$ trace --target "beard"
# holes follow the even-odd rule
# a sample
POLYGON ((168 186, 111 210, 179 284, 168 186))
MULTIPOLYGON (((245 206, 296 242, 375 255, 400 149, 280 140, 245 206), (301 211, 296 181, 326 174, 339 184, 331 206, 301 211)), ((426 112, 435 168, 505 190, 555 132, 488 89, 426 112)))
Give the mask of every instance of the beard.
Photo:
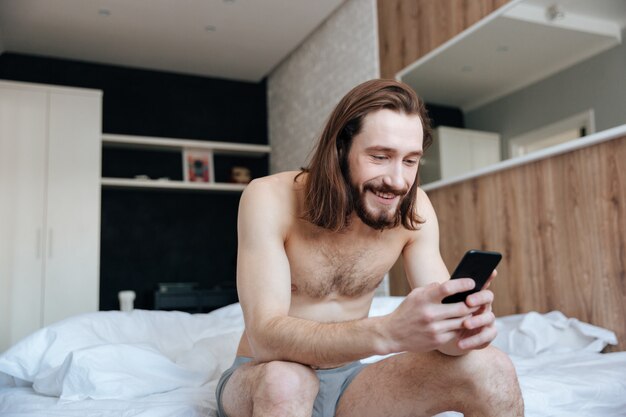
POLYGON ((359 190, 351 181, 350 185, 354 210, 363 223, 376 230, 383 230, 395 227, 401 222, 401 208, 408 197, 409 188, 401 189, 401 190, 392 188, 384 184, 380 181, 375 179, 367 182, 363 185, 363 191, 359 190), (392 194, 396 196, 403 196, 397 204, 394 211, 390 208, 386 210, 383 208, 370 208, 367 204, 366 197, 368 192, 379 193, 392 194))

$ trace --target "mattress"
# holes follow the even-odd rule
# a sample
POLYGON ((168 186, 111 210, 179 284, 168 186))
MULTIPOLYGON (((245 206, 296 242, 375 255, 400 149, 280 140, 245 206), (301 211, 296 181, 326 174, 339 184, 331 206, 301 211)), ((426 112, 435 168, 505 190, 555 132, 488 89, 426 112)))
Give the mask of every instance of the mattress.
MULTIPOLYGON (((132 312, 101 312, 77 316, 41 329, 0 355, 0 416, 47 416, 216 416, 215 386, 221 372, 231 365, 243 327, 243 318, 240 305, 234 304, 207 314, 136 310, 132 312)), ((618 343, 613 332, 565 316, 557 311, 545 314, 531 313, 497 318, 498 335, 493 345, 509 353, 518 372, 528 417, 557 417, 626 416, 626 352, 600 353, 608 344, 618 343)), ((402 297, 376 297, 372 305, 370 316, 388 314, 402 301, 402 297)), ((437 417, 461 416, 454 412, 446 412, 437 417)), ((370 357, 365 362, 379 361, 383 357, 370 357)))

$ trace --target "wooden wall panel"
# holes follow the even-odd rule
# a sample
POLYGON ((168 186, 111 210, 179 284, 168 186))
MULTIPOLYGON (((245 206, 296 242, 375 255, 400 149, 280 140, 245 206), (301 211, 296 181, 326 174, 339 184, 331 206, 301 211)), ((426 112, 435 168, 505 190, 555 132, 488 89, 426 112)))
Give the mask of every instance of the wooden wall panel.
POLYGON ((379 46, 381 73, 381 78, 394 78, 396 73, 424 55, 455 36, 509 1, 510 0, 377 0, 378 14, 379 46))
MULTIPOLYGON (((569 316, 615 330, 620 341, 619 350, 626 350, 626 171, 618 169, 626 159, 626 137, 428 192, 440 219, 441 247, 446 264, 452 269, 467 248, 482 248, 500 250, 505 255, 493 288, 497 295, 494 308, 497 315, 539 311, 560 310, 569 316)), ((394 78, 396 73, 510 1, 508 0, 377 0, 381 78, 394 78)), ((398 262, 391 272, 391 294, 402 295, 409 291, 398 262)))
POLYGON ((492 286, 496 296, 494 311, 498 316, 533 311, 546 312, 557 309, 568 316, 608 328, 616 332, 620 341, 619 350, 626 350, 626 169, 626 137, 560 155, 433 190, 428 193, 438 215, 441 238, 441 251, 447 265, 452 269, 466 250, 471 248, 499 250, 504 257, 492 286))

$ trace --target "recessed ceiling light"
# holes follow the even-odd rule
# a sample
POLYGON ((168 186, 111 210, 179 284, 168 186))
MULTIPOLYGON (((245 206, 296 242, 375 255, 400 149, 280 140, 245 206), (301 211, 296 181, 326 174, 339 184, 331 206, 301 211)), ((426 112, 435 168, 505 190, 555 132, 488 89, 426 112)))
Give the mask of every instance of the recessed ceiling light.
POLYGON ((217 30, 216 26, 212 25, 209 25, 205 26, 205 31, 208 32, 215 32, 217 30))
POLYGON ((98 15, 105 17, 107 17, 111 15, 111 11, 108 9, 102 8, 98 10, 98 15))

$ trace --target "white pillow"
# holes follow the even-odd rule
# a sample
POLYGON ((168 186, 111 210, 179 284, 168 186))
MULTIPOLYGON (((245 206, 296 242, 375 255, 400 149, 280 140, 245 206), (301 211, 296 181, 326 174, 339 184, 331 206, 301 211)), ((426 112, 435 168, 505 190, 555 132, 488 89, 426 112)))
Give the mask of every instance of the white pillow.
POLYGON ((199 370, 193 371, 182 367, 174 363, 151 345, 133 344, 105 344, 76 350, 70 353, 61 365, 38 374, 33 382, 33 389, 40 394, 59 397, 65 400, 102 399, 133 399, 157 393, 167 392, 184 387, 198 387, 208 381, 213 372, 207 373, 199 370))
MULTIPOLYGON (((219 314, 192 314, 177 312, 135 310, 131 313, 115 311, 92 313, 72 317, 39 330, 15 345, 0 356, 0 372, 12 377, 12 381, 5 376, 0 379, 0 384, 5 386, 19 384, 32 383, 39 378, 48 378, 54 374, 58 378, 68 374, 62 372, 62 365, 78 370, 88 357, 88 353, 101 346, 114 345, 147 345, 164 357, 159 360, 169 360, 175 365, 178 359, 193 350, 207 357, 211 357, 209 350, 213 347, 217 350, 224 349, 221 340, 228 340, 234 356, 235 345, 233 333, 241 334, 243 327, 240 307, 238 305, 228 308, 219 314), (196 345, 201 340, 205 340, 204 344, 196 345)), ((210 376, 223 364, 215 359, 212 363, 206 363, 199 370, 210 376)), ((138 365, 130 371, 140 372, 141 362, 132 362, 130 366, 138 365)), ((39 386, 49 386, 40 381, 39 386)), ((130 349, 126 346, 120 350, 130 349)))

